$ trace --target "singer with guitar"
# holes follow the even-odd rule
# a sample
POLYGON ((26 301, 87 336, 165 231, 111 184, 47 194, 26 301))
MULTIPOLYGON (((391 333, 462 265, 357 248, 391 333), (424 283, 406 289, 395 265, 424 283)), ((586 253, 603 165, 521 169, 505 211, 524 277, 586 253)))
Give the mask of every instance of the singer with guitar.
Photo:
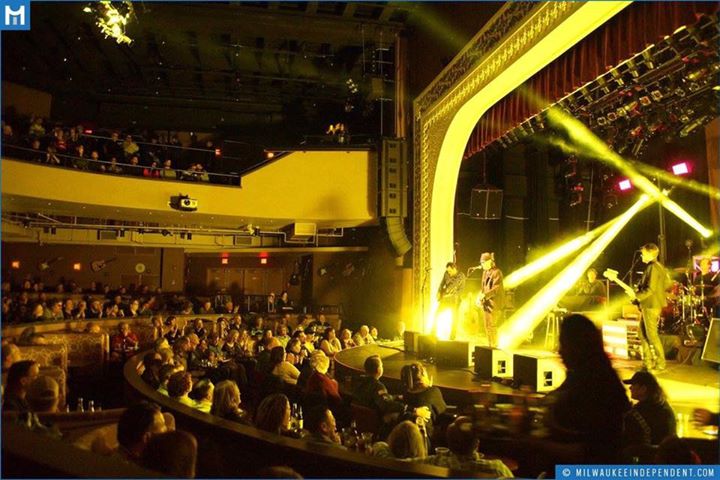
POLYGON ((670 283, 665 267, 657 259, 659 252, 659 247, 651 242, 642 247, 640 251, 642 261, 647 265, 642 277, 635 290, 617 278, 617 271, 607 269, 603 276, 613 281, 624 289, 626 293, 641 309, 641 323, 639 331, 643 355, 643 369, 648 370, 664 371, 666 367, 665 355, 658 331, 658 322, 662 308, 666 307, 666 286, 670 283))
POLYGON ((464 274, 458 271, 457 265, 453 262, 446 263, 446 270, 437 293, 437 298, 440 304, 440 309, 449 308, 453 311, 453 317, 451 331, 451 339, 455 339, 457 322, 459 321, 458 311, 461 298, 465 286, 466 278, 464 274))
POLYGON ((504 303, 505 299, 503 281, 503 275, 500 269, 496 266, 493 253, 486 252, 481 255, 480 264, 483 270, 481 291, 477 295, 475 304, 476 308, 481 309, 487 336, 488 336, 488 345, 492 348, 497 347, 497 329, 498 323, 502 322, 504 311, 504 303))

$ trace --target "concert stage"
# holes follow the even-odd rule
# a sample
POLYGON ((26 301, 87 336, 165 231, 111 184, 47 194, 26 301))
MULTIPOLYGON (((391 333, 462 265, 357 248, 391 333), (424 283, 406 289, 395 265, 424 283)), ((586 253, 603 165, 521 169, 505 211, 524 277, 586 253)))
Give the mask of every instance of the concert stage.
MULTIPOLYGON (((716 412, 720 403, 720 378, 717 369, 708 364, 694 366, 681 364, 669 360, 665 371, 656 375, 665 392, 671 405, 678 416, 678 436, 712 440, 717 439, 717 435, 710 435, 695 427, 690 420, 693 408, 703 407, 716 412)), ((422 361, 436 386, 440 387, 447 402, 454 405, 463 406, 479 403, 489 395, 494 395, 498 403, 511 402, 513 397, 529 395, 542 396, 542 393, 531 393, 495 382, 478 378, 474 373, 472 366, 465 369, 453 369, 441 367, 422 361)), ((349 389, 351 377, 362 373, 364 360, 371 355, 378 355, 383 359, 384 369, 383 382, 392 393, 401 393, 400 372, 403 366, 418 359, 415 355, 405 352, 401 341, 388 344, 369 345, 353 348, 339 352, 336 356, 336 378, 349 389)), ((642 366, 640 360, 613 359, 613 364, 621 379, 627 379, 642 366)), ((551 353, 543 349, 528 347, 521 347, 513 352, 546 356, 551 353)))

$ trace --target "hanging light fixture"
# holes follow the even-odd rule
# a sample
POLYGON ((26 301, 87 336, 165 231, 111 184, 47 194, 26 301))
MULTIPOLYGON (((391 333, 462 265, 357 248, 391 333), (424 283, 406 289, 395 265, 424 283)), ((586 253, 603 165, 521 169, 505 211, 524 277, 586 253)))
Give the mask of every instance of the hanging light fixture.
POLYGON ((125 0, 113 3, 107 0, 88 4, 83 8, 83 12, 94 15, 96 24, 102 33, 106 38, 111 37, 119 44, 126 44, 130 45, 133 41, 126 33, 126 29, 130 20, 134 15, 134 9, 130 0, 125 0))

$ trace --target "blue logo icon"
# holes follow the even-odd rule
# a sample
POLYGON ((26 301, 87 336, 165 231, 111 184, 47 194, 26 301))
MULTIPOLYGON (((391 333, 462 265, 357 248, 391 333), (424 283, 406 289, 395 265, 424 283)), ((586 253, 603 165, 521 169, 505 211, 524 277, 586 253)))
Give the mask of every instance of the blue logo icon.
POLYGON ((0 14, 2 17, 2 24, 0 24, 0 30, 6 30, 10 31, 15 30, 30 30, 30 0, 0 0, 0 4, 2 7, 0 14))

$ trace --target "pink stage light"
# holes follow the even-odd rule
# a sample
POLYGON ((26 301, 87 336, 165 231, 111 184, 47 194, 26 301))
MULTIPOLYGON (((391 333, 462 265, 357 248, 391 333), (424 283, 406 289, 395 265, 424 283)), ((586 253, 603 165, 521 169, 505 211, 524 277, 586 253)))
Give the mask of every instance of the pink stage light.
POLYGON ((715 272, 713 273, 720 271, 720 260, 712 260, 711 263, 711 269, 710 267, 711 272, 715 272))
POLYGON ((685 175, 689 173, 690 172, 688 163, 686 162, 682 162, 672 166, 672 170, 675 175, 685 175))
POLYGON ((618 182, 618 187, 620 191, 626 191, 632 189, 632 184, 630 180, 629 179, 625 179, 618 182))

